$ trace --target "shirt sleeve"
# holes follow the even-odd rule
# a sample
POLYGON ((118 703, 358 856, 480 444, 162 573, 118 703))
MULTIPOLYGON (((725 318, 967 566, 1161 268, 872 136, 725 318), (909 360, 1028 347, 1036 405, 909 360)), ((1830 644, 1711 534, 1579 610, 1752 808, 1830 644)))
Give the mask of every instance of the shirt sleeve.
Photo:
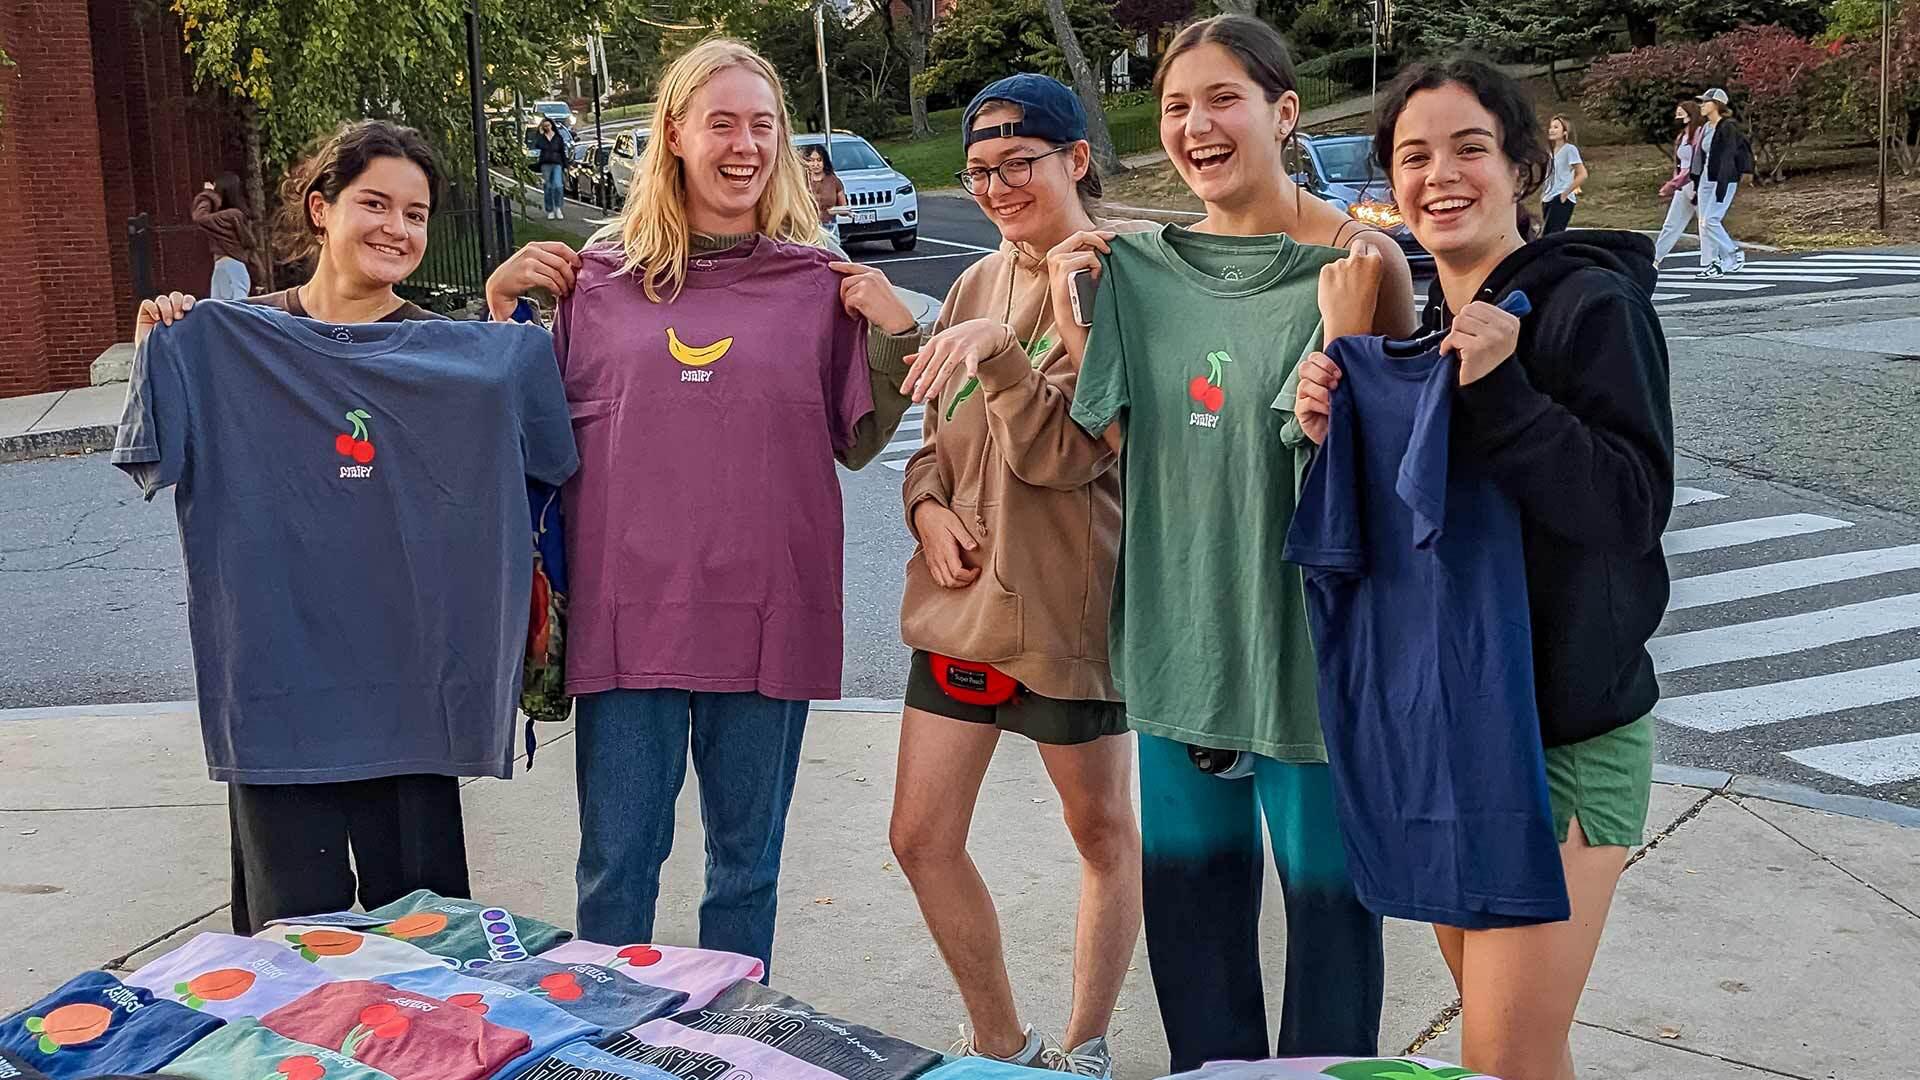
POLYGON ((548 358, 553 354, 554 340, 544 330, 515 327, 511 331, 523 339, 517 357, 521 374, 519 407, 521 444, 526 476, 550 485, 562 485, 577 469, 579 463, 569 409, 559 368, 548 358))
POLYGON ((1412 547, 1427 548, 1439 539, 1445 528, 1453 388, 1458 378, 1458 361, 1446 356, 1430 373, 1418 399, 1411 434, 1396 477, 1396 493, 1413 513, 1412 547))
POLYGON ((832 447, 836 454, 846 453, 854 446, 859 422, 875 410, 868 359, 868 331, 866 322, 848 315, 839 307, 836 294, 830 354, 826 358, 825 382, 832 447))
MULTIPOLYGON (((1360 487, 1361 467, 1359 442, 1350 381, 1343 381, 1332 393, 1328 429, 1324 444, 1315 450, 1303 480, 1281 558, 1310 570, 1341 576, 1365 574, 1366 568, 1360 487)), ((1345 368, 1346 356, 1335 358, 1345 368)))
POLYGON ((1071 418, 1091 435, 1098 436, 1129 407, 1124 338, 1119 317, 1112 261, 1109 256, 1102 259, 1103 268, 1094 306, 1094 313, 1073 399, 1071 418))
POLYGON ((1583 164, 1583 159, 1577 146, 1570 143, 1563 148, 1567 155, 1566 165, 1570 168, 1575 165, 1583 164))
POLYGON ((156 327, 137 353, 110 462, 130 476, 150 501, 161 489, 179 483, 185 476, 190 443, 188 436, 190 414, 186 386, 171 333, 168 327, 156 327))

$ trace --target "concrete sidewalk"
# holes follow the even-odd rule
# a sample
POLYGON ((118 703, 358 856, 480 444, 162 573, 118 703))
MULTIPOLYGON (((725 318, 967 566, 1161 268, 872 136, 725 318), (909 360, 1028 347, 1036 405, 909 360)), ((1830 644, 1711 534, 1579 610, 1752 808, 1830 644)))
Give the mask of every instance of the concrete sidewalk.
MULTIPOLYGON (((1907 1042, 1920 1017, 1920 828, 1777 803, 1721 774, 1670 774, 1655 790, 1648 839, 1625 874, 1573 1036, 1582 1076, 1706 1080, 1761 1076, 1893 1080, 1913 1074, 1907 1042)), ((163 712, 115 707, 13 714, 0 722, 0 922, 11 930, 0 964, 0 1013, 17 1008, 87 967, 129 970, 201 929, 225 930, 228 859, 223 790, 205 779, 197 726, 189 705, 163 712)), ((815 713, 788 832, 774 985, 825 1009, 944 1050, 964 1013, 886 844, 898 717, 891 713, 815 713)), ((1044 1030, 1058 1031, 1066 1019, 1077 876, 1058 802, 1030 745, 1008 738, 990 773, 976 821, 974 854, 997 897, 1022 1012, 1044 1030)), ((575 789, 569 728, 550 729, 535 768, 512 782, 474 781, 465 788, 475 889, 484 899, 564 924, 572 923, 575 789)), ((1427 927, 1390 921, 1382 1050, 1456 1057, 1452 986, 1427 927)), ((1130 973, 1112 1034, 1121 1078, 1147 1078, 1163 1072, 1165 1050, 1143 947, 1130 973)), ((691 784, 660 902, 659 939, 693 943, 702 851, 691 784)), ((1263 923, 1270 1001, 1276 1017, 1285 919, 1275 898, 1263 923)))

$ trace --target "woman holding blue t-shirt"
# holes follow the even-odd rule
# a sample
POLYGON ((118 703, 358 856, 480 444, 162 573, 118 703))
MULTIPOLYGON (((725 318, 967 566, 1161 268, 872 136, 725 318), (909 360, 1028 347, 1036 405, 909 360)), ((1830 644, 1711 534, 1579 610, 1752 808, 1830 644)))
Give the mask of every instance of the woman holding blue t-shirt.
MULTIPOLYGON (((1462 998, 1462 1064, 1478 1072, 1523 1080, 1573 1080, 1569 1031, 1627 855, 1643 838, 1650 789, 1657 682, 1646 644, 1663 616, 1669 584, 1660 540, 1672 505, 1673 449, 1666 348, 1651 297, 1656 278, 1650 240, 1637 234, 1593 230, 1524 241, 1513 210, 1538 188, 1551 158, 1530 101, 1518 83, 1483 62, 1418 65, 1404 74, 1381 105, 1374 147, 1409 226, 1436 261, 1437 282, 1423 321, 1459 359, 1458 387, 1452 403, 1452 454, 1471 455, 1519 510, 1537 698, 1549 799, 1572 918, 1562 922, 1489 930, 1435 929, 1462 998), (1523 291, 1534 310, 1522 320, 1495 305, 1523 291)), ((1322 442, 1340 370, 1322 354, 1304 363, 1295 408, 1303 431, 1322 442)))
POLYGON ((656 124, 624 213, 577 254, 559 244, 530 244, 491 277, 487 299, 496 319, 509 315, 521 293, 538 287, 563 297, 553 327, 582 464, 563 492, 570 590, 566 684, 577 699, 576 744, 581 843, 577 872, 579 933, 608 944, 651 940, 661 871, 674 839, 674 808, 690 754, 700 781, 707 862, 699 945, 769 960, 773 945, 779 865, 810 700, 840 697, 843 540, 836 463, 858 469, 883 449, 908 405, 899 388, 919 336, 916 320, 878 270, 848 263, 826 247, 776 72, 741 42, 710 38, 675 61, 661 78, 656 124))

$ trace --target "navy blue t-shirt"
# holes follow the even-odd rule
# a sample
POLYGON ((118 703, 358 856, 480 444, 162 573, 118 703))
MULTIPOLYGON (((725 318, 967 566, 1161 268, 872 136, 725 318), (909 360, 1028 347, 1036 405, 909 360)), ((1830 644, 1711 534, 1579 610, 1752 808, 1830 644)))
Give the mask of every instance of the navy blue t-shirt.
POLYGON ((1549 803, 1533 678, 1532 648, 1518 509, 1468 457, 1449 454, 1450 418, 1459 367, 1435 335, 1407 343, 1366 336, 1337 339, 1326 350, 1344 374, 1332 397, 1328 434, 1305 478, 1283 557, 1303 567, 1318 662, 1320 715, 1351 869, 1360 899, 1376 914, 1474 929, 1564 920, 1570 913, 1549 803))
POLYGON ((188 317, 153 331, 137 358, 112 460, 151 494, 175 484, 202 729, 212 779, 260 784, 330 782, 409 774, 509 776, 532 581, 526 479, 560 485, 578 466, 571 421, 548 332, 537 326, 436 320, 335 326, 255 305, 202 300, 188 317))

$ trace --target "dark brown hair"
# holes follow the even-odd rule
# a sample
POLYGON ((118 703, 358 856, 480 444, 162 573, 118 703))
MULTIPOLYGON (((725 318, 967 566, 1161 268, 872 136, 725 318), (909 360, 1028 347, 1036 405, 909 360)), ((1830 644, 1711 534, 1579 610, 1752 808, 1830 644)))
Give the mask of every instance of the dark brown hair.
POLYGON ((363 120, 344 124, 288 173, 280 188, 281 204, 276 222, 275 246, 284 260, 303 263, 312 260, 319 252, 323 231, 313 224, 308 208, 309 196, 318 191, 328 204, 336 203, 343 191, 359 178, 376 159, 397 158, 412 162, 427 176, 430 214, 436 209, 444 193, 445 177, 437 155, 418 130, 379 120, 363 120))
POLYGON ((247 214, 251 214, 244 195, 242 180, 234 172, 223 172, 212 181, 214 190, 220 201, 222 209, 237 209, 247 214))
POLYGON ((1686 114, 1687 119, 1683 134, 1689 138, 1700 129, 1705 121, 1698 102, 1683 99, 1677 103, 1677 107, 1686 114))
MULTIPOLYGON (((1496 120, 1501 151, 1521 172, 1515 201, 1524 207, 1543 185, 1552 158, 1544 133, 1532 103, 1519 82, 1483 61, 1456 57, 1447 61, 1418 63, 1406 70, 1388 90, 1377 111, 1374 155, 1379 165, 1392 178, 1393 147, 1398 120, 1414 94, 1456 84, 1468 90, 1496 120)), ((1522 235, 1529 235, 1529 215, 1521 211, 1522 235)))
POLYGON ((1287 92, 1298 93, 1297 78, 1287 43, 1278 31, 1262 20, 1244 15, 1226 13, 1191 24, 1180 31, 1159 62, 1152 85, 1157 96, 1163 94, 1165 76, 1179 55, 1205 44, 1216 44, 1233 53, 1249 78, 1261 87, 1269 103, 1276 102, 1287 92))

